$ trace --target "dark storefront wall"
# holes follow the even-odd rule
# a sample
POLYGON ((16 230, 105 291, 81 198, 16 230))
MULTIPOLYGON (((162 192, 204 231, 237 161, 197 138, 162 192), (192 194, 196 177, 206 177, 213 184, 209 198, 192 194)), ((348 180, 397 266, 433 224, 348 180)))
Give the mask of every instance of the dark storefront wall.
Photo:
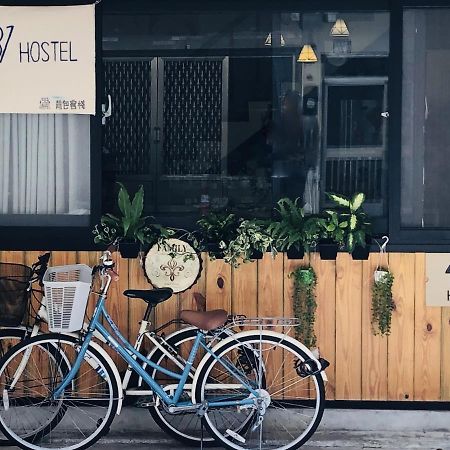
MULTIPOLYGON (((446 308, 425 308, 425 255, 414 251, 425 248, 445 252, 446 230, 416 230, 417 222, 402 224, 400 219, 401 205, 402 124, 401 71, 403 30, 402 25, 402 11, 396 2, 390 12, 390 62, 388 66, 388 99, 390 116, 388 134, 389 192, 389 231, 394 240, 393 250, 407 250, 411 253, 390 253, 389 258, 390 268, 396 274, 395 295, 397 307, 393 314, 392 334, 389 338, 373 337, 370 324, 370 278, 378 262, 378 255, 372 255, 368 262, 352 261, 348 254, 339 254, 336 261, 321 261, 314 254, 312 262, 318 274, 317 300, 318 304, 316 331, 321 352, 332 363, 327 373, 330 379, 327 395, 329 399, 345 400, 418 401, 450 401, 450 367, 447 356, 450 333, 450 314, 446 308), (396 243, 404 242, 402 247, 396 247, 396 243)), ((280 254, 274 261, 266 255, 263 260, 234 269, 220 261, 206 261, 201 279, 190 291, 175 297, 159 307, 155 323, 161 323, 178 315, 180 309, 192 307, 192 291, 206 294, 208 309, 222 307, 234 312, 252 315, 291 315, 292 280, 287 276, 301 261, 291 261, 280 254), (224 280, 223 287, 218 287, 218 278, 224 280)), ((90 229, 27 227, 2 227, 0 260, 32 263, 41 250, 59 248, 67 251, 53 251, 51 265, 79 262, 95 265, 99 252, 74 250, 91 247, 90 229), (6 251, 13 248, 26 251, 6 251)), ((128 287, 148 288, 137 260, 119 260, 118 267, 121 275, 119 283, 114 286, 110 307, 114 318, 130 336, 136 333, 136 323, 142 318, 143 306, 138 302, 128 302, 120 293, 128 287)), ((92 172, 95 179, 92 202, 92 223, 97 220, 101 210, 99 181, 102 168, 100 161, 100 117, 93 119, 92 172)), ((171 62, 173 56, 162 52, 152 56, 134 55, 141 65, 156 64, 171 62)), ((430 41, 433 51, 429 58, 435 66, 445 60, 445 41, 430 41)), ((337 84, 338 89, 329 91, 336 83, 321 83, 317 91, 338 99, 345 94, 346 85, 337 84)), ((370 69, 377 72, 376 88, 370 95, 381 99, 380 88, 386 89, 383 65, 370 69)), ((297 74, 306 82, 315 81, 319 64, 297 74)), ((445 97, 432 92, 431 99, 445 106, 445 97)), ((207 55, 211 61, 223 61, 231 55, 207 55)), ((272 50, 262 49, 261 64, 273 54, 272 50)), ((320 65, 324 71, 339 67, 332 63, 320 65)), ((304 92, 315 100, 316 91, 311 89, 304 92)), ((114 9, 104 0, 104 13, 114 9)), ((430 152, 437 154, 439 146, 434 142, 430 152)), ((148 3, 136 2, 138 12, 148 3)), ((360 3, 349 6, 350 14, 360 3)), ((281 54, 279 58, 287 59, 288 52, 281 54)), ((333 144, 335 135, 325 141, 333 144)), ((115 57, 105 52, 105 58, 115 57)))

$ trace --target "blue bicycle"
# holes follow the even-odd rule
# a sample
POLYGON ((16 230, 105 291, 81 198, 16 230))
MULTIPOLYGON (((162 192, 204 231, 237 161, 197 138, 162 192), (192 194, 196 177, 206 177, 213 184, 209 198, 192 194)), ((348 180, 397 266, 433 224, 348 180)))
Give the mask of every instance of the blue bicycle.
POLYGON ((302 344, 286 334, 261 327, 228 335, 212 347, 206 337, 216 330, 222 334, 229 315, 222 310, 204 312, 183 311, 180 318, 199 329, 187 356, 167 352, 172 364, 157 362, 144 356, 123 337, 105 308, 114 262, 104 257, 101 264, 93 270, 102 278, 102 285, 95 309, 86 332, 81 332, 79 336, 55 333, 40 335, 24 341, 12 348, 0 361, 0 429, 11 442, 25 449, 86 449, 108 432, 115 415, 121 412, 123 391, 118 371, 111 357, 92 337, 99 333, 108 344, 149 387, 160 407, 169 415, 185 414, 187 418, 199 418, 218 444, 231 449, 294 449, 303 445, 315 431, 322 417, 325 399, 323 370, 327 362, 317 357, 302 344), (161 382, 160 376, 168 377, 172 382, 161 382))

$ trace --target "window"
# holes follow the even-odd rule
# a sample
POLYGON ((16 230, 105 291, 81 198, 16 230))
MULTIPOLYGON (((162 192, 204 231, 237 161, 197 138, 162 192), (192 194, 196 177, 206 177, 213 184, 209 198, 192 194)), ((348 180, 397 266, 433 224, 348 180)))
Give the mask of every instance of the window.
POLYGON ((405 228, 421 229, 450 228, 450 212, 448 206, 450 202, 450 191, 447 187, 446 181, 450 172, 450 159, 447 154, 450 143, 450 130, 448 124, 450 97, 450 83, 448 75, 450 70, 450 33, 448 33, 448 23, 450 19, 450 9, 408 9, 404 11, 403 40, 403 84, 401 144, 401 226, 405 228))
POLYGON ((0 114, 0 225, 15 226, 25 225, 50 226, 66 225, 75 226, 88 226, 91 201, 90 182, 90 116, 74 115, 32 114, 0 114))
POLYGON ((142 183, 145 189, 147 213, 159 216, 173 225, 188 217, 197 218, 204 210, 227 207, 244 216, 268 217, 276 200, 284 196, 301 197, 308 211, 316 213, 325 202, 324 190, 350 194, 359 191, 366 192, 369 213, 382 219, 386 217, 386 122, 381 115, 387 108, 389 37, 389 14, 381 12, 252 12, 242 11, 175 13, 105 14, 103 30, 105 97, 112 96, 112 115, 106 122, 103 135, 103 210, 114 209, 117 180, 123 182, 132 190, 142 183), (300 52, 305 44, 311 45, 318 61, 307 63, 298 62, 300 52), (350 33, 344 36, 335 36, 330 32, 338 19, 343 19, 350 33))

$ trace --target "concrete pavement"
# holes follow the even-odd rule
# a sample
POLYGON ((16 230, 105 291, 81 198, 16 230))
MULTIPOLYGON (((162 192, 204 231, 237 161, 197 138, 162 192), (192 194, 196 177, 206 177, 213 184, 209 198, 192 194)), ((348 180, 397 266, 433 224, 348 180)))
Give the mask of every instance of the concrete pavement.
MULTIPOLYGON (((357 450, 368 449, 381 449, 398 450, 403 449, 442 450, 450 450, 450 411, 414 411, 348 410, 326 409, 321 425, 310 441, 302 449, 308 450, 339 449, 357 450)), ((148 413, 144 409, 130 408, 125 408, 122 414, 116 418, 110 433, 92 448, 99 450, 120 450, 129 449, 138 450, 187 449, 187 447, 169 438, 161 432, 148 413)), ((11 449, 15 447, 4 447, 4 449, 11 449)))

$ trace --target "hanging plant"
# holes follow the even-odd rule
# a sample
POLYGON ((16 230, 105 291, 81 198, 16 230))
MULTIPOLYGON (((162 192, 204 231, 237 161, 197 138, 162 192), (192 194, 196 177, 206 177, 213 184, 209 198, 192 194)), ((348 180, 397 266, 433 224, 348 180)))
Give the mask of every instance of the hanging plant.
POLYGON ((374 281, 372 287, 372 329, 374 335, 389 335, 391 330, 391 326, 392 312, 395 308, 395 304, 393 300, 392 291, 394 277, 392 273, 387 269, 378 268, 374 274, 374 281))
POLYGON ((316 339, 314 330, 315 314, 317 305, 315 296, 316 280, 315 270, 311 267, 300 266, 289 275, 294 281, 293 306, 294 316, 298 319, 299 323, 295 327, 295 337, 309 348, 315 347, 316 339))

